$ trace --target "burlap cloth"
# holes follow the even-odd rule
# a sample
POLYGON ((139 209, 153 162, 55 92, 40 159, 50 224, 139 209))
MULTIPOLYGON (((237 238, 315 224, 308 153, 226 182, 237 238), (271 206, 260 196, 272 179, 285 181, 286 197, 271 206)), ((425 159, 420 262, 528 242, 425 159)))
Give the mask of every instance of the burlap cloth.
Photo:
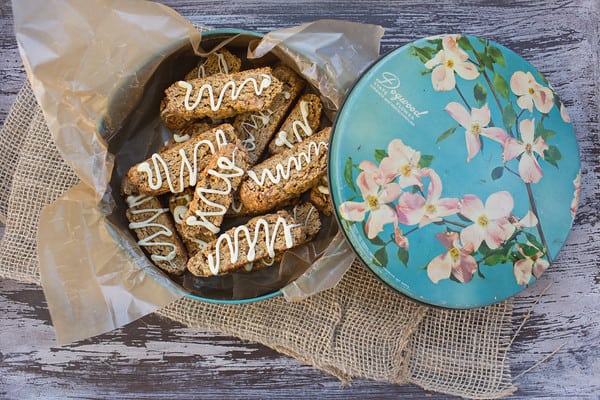
MULTIPOLYGON (((356 262, 337 287, 300 302, 288 303, 281 297, 246 305, 213 305, 184 298, 159 311, 161 315, 195 328, 218 331, 248 340, 256 341, 330 373, 347 382, 356 377, 367 378, 401 384, 414 383, 428 390, 474 398, 499 398, 513 393, 516 389, 512 384, 508 361, 510 347, 512 306, 510 302, 468 311, 445 310, 419 305, 394 292, 378 280, 360 263, 356 262)), ((38 283, 40 279, 36 248, 37 232, 40 211, 78 181, 77 175, 63 161, 56 148, 30 86, 27 82, 20 92, 0 132, 0 217, 5 224, 5 232, 0 243, 0 277, 38 283)))

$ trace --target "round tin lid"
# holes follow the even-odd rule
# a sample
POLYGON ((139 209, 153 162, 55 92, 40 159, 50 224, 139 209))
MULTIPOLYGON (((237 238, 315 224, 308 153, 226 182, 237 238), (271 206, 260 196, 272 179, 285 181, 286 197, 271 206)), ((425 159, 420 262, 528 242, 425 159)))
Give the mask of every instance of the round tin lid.
POLYGON ((393 288, 419 301, 449 308, 479 307, 499 302, 519 292, 541 275, 557 255, 569 232, 577 206, 580 189, 580 161, 574 131, 561 101, 542 75, 516 53, 492 41, 470 36, 448 35, 417 40, 384 56, 363 75, 349 94, 336 120, 330 146, 329 175, 332 198, 340 225, 355 252, 376 275, 393 288))

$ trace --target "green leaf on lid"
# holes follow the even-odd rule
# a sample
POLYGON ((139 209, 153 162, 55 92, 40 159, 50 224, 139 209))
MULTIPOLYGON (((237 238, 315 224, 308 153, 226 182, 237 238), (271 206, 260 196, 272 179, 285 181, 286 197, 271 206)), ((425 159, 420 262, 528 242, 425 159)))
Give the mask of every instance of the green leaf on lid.
POLYGON ((515 125, 516 119, 517 117, 514 109, 512 105, 512 103, 508 103, 506 107, 504 108, 502 118, 505 129, 509 130, 511 128, 515 125))
POLYGON ((493 85, 498 93, 499 94, 505 99, 509 99, 509 89, 508 84, 506 80, 502 75, 495 73, 494 76, 493 81, 493 85))
POLYGON ((350 156, 346 161, 344 169, 344 178, 347 184, 351 189, 352 191, 357 192, 353 179, 352 170, 353 166, 352 159, 350 156))
POLYGON ((438 143, 442 141, 452 135, 456 130, 459 126, 457 125, 445 131, 437 137, 436 142, 437 143, 438 143))
POLYGON ((481 107, 486 103, 487 97, 487 91, 484 86, 480 83, 479 82, 474 86, 473 91, 473 93, 476 101, 479 106, 481 107))

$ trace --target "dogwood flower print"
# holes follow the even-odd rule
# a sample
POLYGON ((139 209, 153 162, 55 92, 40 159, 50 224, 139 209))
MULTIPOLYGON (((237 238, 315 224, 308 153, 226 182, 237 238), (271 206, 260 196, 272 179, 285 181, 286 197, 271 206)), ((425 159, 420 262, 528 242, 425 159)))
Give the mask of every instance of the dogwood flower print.
POLYGON ((383 175, 388 182, 393 180, 394 178, 399 177, 398 182, 401 188, 404 188, 415 185, 422 189, 423 185, 421 179, 421 172, 419 166, 419 161, 421 156, 420 152, 416 151, 412 148, 406 145, 399 139, 393 139, 388 145, 388 156, 381 160, 380 169, 383 175))
POLYGON ((383 230, 384 225, 391 223, 395 223, 397 218, 394 209, 385 203, 392 203, 401 194, 401 187, 396 183, 389 183, 381 186, 376 183, 373 177, 363 171, 358 176, 356 182, 364 201, 363 202, 347 201, 341 204, 339 210, 342 217, 347 220, 360 222, 365 220, 366 216, 365 232, 370 240, 374 238, 383 230))
POLYGON ((424 168, 421 174, 430 178, 427 193, 427 199, 418 193, 404 192, 400 197, 396 206, 399 222, 405 225, 412 225, 419 224, 419 228, 434 222, 442 221, 442 218, 448 216, 458 213, 459 209, 459 200, 455 198, 447 198, 441 199, 442 187, 442 182, 438 174, 432 169, 428 168, 424 168))
POLYGON ((482 242, 485 241, 486 245, 491 249, 499 248, 505 240, 509 239, 515 230, 515 227, 509 220, 514 204, 513 196, 508 191, 500 191, 490 195, 486 201, 485 206, 481 200, 475 195, 469 194, 463 196, 460 205, 460 214, 475 223, 462 229, 460 237, 462 243, 475 251, 478 250, 482 242))
POLYGON ((359 169, 365 173, 366 177, 374 182, 378 185, 384 185, 384 184, 392 181, 394 177, 390 178, 386 177, 380 167, 371 161, 366 160, 359 163, 359 169))
POLYGON ((514 274, 517 284, 522 286, 528 284, 531 279, 532 275, 538 278, 545 272, 549 265, 548 261, 543 258, 542 259, 543 253, 539 252, 532 256, 527 256, 520 246, 515 245, 519 252, 524 258, 519 260, 514 263, 514 274))
POLYGON ((442 49, 430 60, 425 63, 425 67, 429 69, 433 69, 431 76, 434 91, 449 91, 455 88, 456 84, 454 73, 458 74, 462 78, 468 80, 476 79, 479 75, 479 71, 475 65, 468 61, 469 56, 466 52, 459 48, 457 42, 461 37, 458 35, 447 35, 442 40, 442 49))
POLYGON ((432 259, 427 266, 427 275, 432 282, 437 284, 440 280, 450 278, 451 275, 459 281, 463 283, 470 282, 477 268, 477 262, 471 254, 472 248, 461 246, 459 240, 459 236, 457 232, 444 232, 434 235, 448 251, 432 259))
POLYGON ((542 159, 544 156, 544 151, 548 149, 548 146, 542 137, 539 137, 534 140, 534 130, 535 125, 533 119, 523 119, 519 125, 522 142, 512 137, 506 139, 504 143, 503 159, 504 163, 520 156, 518 171, 521 178, 525 183, 538 183, 544 174, 536 158, 536 152, 542 159))
POLYGON ((518 96, 517 105, 522 109, 526 109, 531 113, 533 110, 533 106, 542 113, 547 114, 554 104, 552 91, 548 88, 543 86, 538 83, 530 72, 517 71, 511 76, 510 83, 510 87, 513 93, 518 96))
POLYGON ((481 140, 480 136, 485 136, 502 144, 505 140, 508 134, 503 129, 496 127, 488 127, 491 119, 490 111, 487 103, 481 108, 472 108, 470 114, 460 103, 452 102, 445 107, 445 111, 465 129, 465 135, 468 158, 467 156, 467 163, 481 150, 481 140))

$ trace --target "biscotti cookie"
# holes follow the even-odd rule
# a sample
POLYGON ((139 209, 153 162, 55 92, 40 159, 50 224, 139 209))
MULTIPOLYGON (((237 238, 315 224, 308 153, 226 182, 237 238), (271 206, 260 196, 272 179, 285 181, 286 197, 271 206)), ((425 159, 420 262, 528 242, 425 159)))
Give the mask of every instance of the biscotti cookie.
POLYGON ((306 242, 314 239, 319 232, 321 228, 321 222, 320 218, 319 213, 315 206, 309 202, 305 202, 297 205, 292 208, 292 215, 296 222, 300 224, 304 229, 306 237, 304 239, 306 242))
POLYGON ((304 87, 305 83, 294 71, 285 66, 278 66, 273 69, 273 75, 282 82, 282 91, 276 95, 271 106, 262 111, 245 113, 236 116, 233 125, 240 139, 242 146, 249 152, 249 164, 254 166, 264 151, 273 136, 285 117, 289 109, 304 87))
POLYGON ((247 167, 248 154, 244 149, 233 144, 228 144, 220 149, 213 157, 199 178, 194 192, 194 196, 189 208, 182 221, 182 230, 185 237, 191 239, 198 239, 204 241, 212 241, 219 232, 224 215, 232 203, 233 195, 241 183, 247 167))
POLYGON ((326 175, 324 175, 315 186, 311 189, 309 197, 310 202, 314 204, 317 209, 322 213, 327 216, 331 216, 333 212, 333 206, 331 201, 328 183, 328 179, 326 175))
POLYGON ((185 271, 188 259, 184 246, 176 232, 176 229, 169 215, 167 208, 163 208, 158 198, 143 194, 139 195, 130 195, 125 198, 128 206, 126 216, 130 223, 129 228, 134 231, 138 239, 137 244, 146 250, 154 264, 163 270, 171 274, 180 275, 185 271))
POLYGON ((322 106, 320 98, 313 94, 304 94, 298 101, 286 119, 278 132, 269 144, 269 152, 272 154, 277 154, 312 135, 319 128, 322 110, 322 106))
POLYGON ((174 221, 176 229, 180 236, 187 250, 188 256, 192 256, 207 245, 208 242, 197 239, 189 239, 183 236, 182 225, 183 218, 189 209, 189 205, 193 198, 194 190, 191 188, 186 188, 183 192, 175 194, 170 194, 168 204, 174 221))
POLYGON ((199 135, 220 125, 219 123, 214 123, 210 121, 203 120, 195 122, 188 126, 183 129, 174 132, 172 137, 165 145, 161 150, 162 151, 171 148, 175 146, 199 135))
POLYGON ((219 275, 234 271, 249 263, 261 260, 267 257, 274 257, 277 252, 283 251, 299 245, 306 238, 306 234, 302 226, 296 222, 288 212, 282 210, 276 213, 253 218, 243 225, 238 226, 223 233, 215 240, 189 260, 187 267, 190 272, 197 276, 208 276, 219 275))
POLYGON ((285 200, 299 195, 314 186, 326 171, 327 163, 327 150, 331 128, 326 128, 292 147, 271 157, 251 168, 247 173, 247 177, 240 186, 240 198, 243 206, 251 212, 261 212, 271 209, 274 204, 279 204, 285 200))
POLYGON ((232 126, 228 124, 223 124, 215 128, 165 151, 153 154, 150 158, 132 167, 128 173, 128 177, 140 192, 151 195, 160 195, 168 192, 175 193, 180 193, 187 187, 196 185, 199 174, 203 171, 212 155, 227 143, 239 143, 232 126))
MULTIPOLYGON (((321 229, 321 221, 318 211, 310 202, 306 202, 293 207, 290 212, 294 219, 303 229, 303 237, 301 241, 304 243, 308 242, 314 239, 321 229)), ((269 267, 273 265, 278 265, 282 261, 285 250, 283 251, 276 252, 274 257, 267 257, 253 263, 249 263, 235 270, 235 272, 248 272, 255 271, 269 267)))
POLYGON ((183 78, 187 81, 193 79, 202 78, 216 74, 229 74, 239 72, 242 64, 240 58, 234 55, 226 49, 222 48, 215 52, 208 55, 206 59, 193 69, 183 78))
MULTIPOLYGON (((280 81, 272 75, 271 67, 264 67, 231 74, 219 74, 200 79, 195 79, 188 81, 178 81, 165 90, 165 105, 164 114, 176 116, 186 120, 193 120, 207 117, 215 119, 221 119, 231 117, 243 112, 252 112, 262 110, 269 107, 277 93, 281 91, 282 85, 280 81)), ((168 127, 173 128, 168 120, 163 120, 168 127)))
MULTIPOLYGON (((233 200, 225 216, 228 217, 236 217, 253 216, 264 212, 265 211, 259 212, 261 213, 245 208, 239 197, 239 191, 234 194, 233 200)), ((283 200, 281 203, 273 204, 271 209, 278 209, 285 208, 296 205, 301 201, 300 195, 295 197, 283 200)))
POLYGON ((168 127, 175 130, 183 130, 193 122, 193 119, 188 119, 183 117, 178 113, 174 112, 166 107, 167 103, 166 98, 163 98, 160 103, 159 109, 161 118, 164 124, 168 127))

